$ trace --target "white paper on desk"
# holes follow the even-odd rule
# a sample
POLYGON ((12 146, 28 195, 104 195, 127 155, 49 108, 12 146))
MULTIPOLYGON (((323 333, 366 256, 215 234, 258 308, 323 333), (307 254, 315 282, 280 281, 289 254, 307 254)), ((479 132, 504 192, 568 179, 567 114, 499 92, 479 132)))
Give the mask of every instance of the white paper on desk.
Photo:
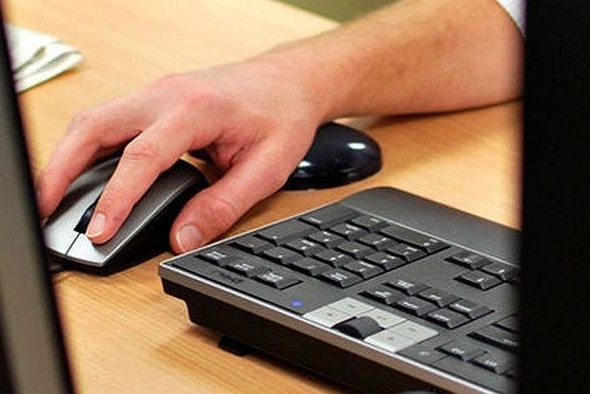
POLYGON ((13 74, 17 91, 22 92, 46 81, 80 64, 83 58, 81 52, 75 48, 62 42, 58 38, 13 25, 7 23, 6 30, 11 53, 13 74))

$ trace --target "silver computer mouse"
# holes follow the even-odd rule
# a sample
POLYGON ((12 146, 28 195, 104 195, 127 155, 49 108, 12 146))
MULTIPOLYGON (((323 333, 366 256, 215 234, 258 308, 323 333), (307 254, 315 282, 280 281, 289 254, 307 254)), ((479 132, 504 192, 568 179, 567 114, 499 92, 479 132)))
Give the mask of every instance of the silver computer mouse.
POLYGON ((138 262, 163 250, 168 244, 168 233, 172 222, 186 201, 201 189, 208 185, 206 179, 200 171, 188 163, 181 160, 176 163, 168 170, 161 174, 152 186, 136 204, 116 235, 109 242, 99 245, 93 245, 85 235, 85 231, 99 197, 115 169, 119 158, 115 157, 100 163, 89 169, 76 179, 69 188, 64 198, 56 210, 48 219, 44 227, 45 243, 51 257, 57 258, 61 262, 72 264, 82 268, 101 270, 118 270, 138 262))

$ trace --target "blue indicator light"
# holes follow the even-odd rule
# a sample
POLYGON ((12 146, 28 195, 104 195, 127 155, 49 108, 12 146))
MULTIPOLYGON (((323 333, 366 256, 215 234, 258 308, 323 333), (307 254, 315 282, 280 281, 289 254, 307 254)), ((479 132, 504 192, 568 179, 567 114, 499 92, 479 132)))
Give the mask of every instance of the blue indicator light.
POLYGON ((291 306, 295 308, 298 308, 303 306, 304 304, 305 303, 301 300, 294 300, 291 302, 291 306))

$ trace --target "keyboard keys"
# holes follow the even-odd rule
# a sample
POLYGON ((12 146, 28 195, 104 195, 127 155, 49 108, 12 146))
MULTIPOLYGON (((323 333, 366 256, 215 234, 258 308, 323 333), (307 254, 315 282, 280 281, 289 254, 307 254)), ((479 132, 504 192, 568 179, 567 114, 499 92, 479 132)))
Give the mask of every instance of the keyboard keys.
POLYGON ((293 220, 279 223, 259 232, 258 236, 277 245, 282 245, 296 239, 301 238, 317 231, 314 227, 296 220, 293 220))
POLYGON ((408 295, 414 295, 419 293, 429 288, 429 286, 423 283, 412 280, 405 278, 398 278, 387 282, 385 285, 392 287, 403 292, 408 295))
POLYGON ((303 221, 317 227, 322 230, 324 230, 338 223, 341 223, 357 215, 356 211, 341 205, 332 205, 315 211, 305 215, 300 219, 303 221))
POLYGON ((451 256, 446 260, 474 270, 482 267, 491 263, 490 260, 479 255, 468 251, 461 251, 451 256))
POLYGON ((365 262, 359 261, 354 261, 343 266, 343 268, 358 275, 364 279, 368 279, 378 275, 384 271, 382 269, 374 265, 365 262))
POLYGON ((472 363, 481 367, 489 370, 497 374, 502 374, 510 370, 515 366, 516 362, 513 356, 505 354, 495 354, 487 353, 473 360, 472 363))
POLYGON ((354 259, 345 253, 330 249, 326 249, 316 254, 314 257, 327 263, 331 265, 332 267, 337 268, 345 265, 349 263, 354 261, 354 259))
POLYGON ((366 256, 373 253, 375 251, 371 247, 352 241, 347 241, 337 246, 336 249, 343 252, 348 254, 356 259, 361 259, 366 256))
POLYGON ((400 226, 389 226, 380 230, 381 233, 386 235, 399 241, 408 244, 419 247, 430 254, 439 251, 448 247, 448 245, 444 242, 431 237, 400 226))
POLYGON ((383 349, 390 352, 395 353, 406 348, 415 344, 417 342, 412 339, 402 335, 392 330, 395 326, 391 328, 380 332, 365 339, 366 342, 375 346, 383 349))
POLYGON ((423 316, 437 309, 437 307, 431 303, 423 300, 416 297, 408 297, 396 302, 395 306, 408 312, 416 316, 423 316))
POLYGON ((345 298, 341 299, 330 304, 330 306, 339 310, 349 313, 354 316, 358 315, 369 310, 373 309, 373 307, 366 303, 350 297, 345 298))
POLYGON ((374 309, 372 306, 358 300, 348 297, 347 297, 314 310, 307 313, 302 317, 327 327, 331 328, 340 323, 374 309))
POLYGON ((388 224, 382 220, 371 216, 366 215, 362 215, 349 221, 353 224, 364 229, 365 230, 371 232, 375 232, 382 228, 387 226, 388 224))
POLYGON ((339 269, 335 269, 330 271, 324 272, 320 277, 330 283, 342 288, 346 288, 358 283, 362 281, 361 277, 349 272, 339 269))
POLYGON ((350 241, 356 240, 362 237, 368 233, 361 228, 348 223, 342 223, 329 229, 336 234, 350 241))
POLYGON ((386 236, 374 233, 371 233, 360 237, 358 241, 375 249, 379 251, 382 251, 396 244, 396 241, 386 236))
POLYGON ((364 260, 378 266, 384 270, 387 271, 394 269, 406 264, 406 262, 400 258, 395 256, 390 255, 386 253, 381 252, 377 252, 367 256, 364 260))
POLYGON ((365 339, 366 342, 394 353, 438 335, 438 331, 410 321, 406 321, 382 331, 365 339))
POLYGON ((320 244, 326 248, 332 248, 345 241, 342 237, 328 231, 321 231, 312 234, 308 236, 310 240, 320 244))
POLYGON ((267 270, 265 266, 252 262, 241 259, 237 259, 227 264, 225 268, 245 276, 251 278, 267 270))
POLYGON ((291 267, 308 275, 315 277, 331 269, 332 268, 328 265, 312 258, 304 258, 292 263, 291 267))
POLYGON ((330 306, 325 306, 320 308, 319 308, 305 314, 303 317, 309 320, 319 324, 326 327, 330 328, 341 322, 348 320, 355 315, 336 309, 330 306))
POLYGON ((387 352, 398 353, 420 364, 444 371, 487 388, 502 390, 514 383, 516 374, 514 359, 518 344, 518 320, 512 309, 504 308, 504 291, 514 287, 507 285, 496 289, 493 294, 475 291, 495 288, 504 283, 515 283, 518 276, 518 267, 459 247, 418 231, 336 204, 228 241, 230 246, 223 244, 214 245, 174 265, 179 268, 252 295, 299 316, 322 327, 327 337, 331 334, 341 343, 349 336, 357 348, 363 343, 387 352), (486 315, 491 318, 476 321, 486 315), (498 318, 490 317, 497 312, 498 318))
POLYGON ((460 299, 459 297, 439 289, 433 288, 429 288, 419 293, 419 297, 434 303, 439 307, 444 307, 460 299))
POLYGON ((462 299, 457 301, 450 304, 449 308, 453 310, 463 314, 473 320, 493 312, 491 308, 481 305, 465 299, 462 299))
POLYGON ((429 302, 416 297, 408 297, 402 299, 395 303, 395 307, 399 308, 416 316, 423 316, 437 309, 436 307, 429 302))
POLYGON ((403 350, 399 354, 407 357, 413 360, 417 361, 426 365, 431 365, 440 360, 446 357, 443 353, 426 347, 421 345, 415 345, 403 350))
POLYGON ((222 267, 228 264, 232 259, 236 259, 236 257, 225 251, 221 249, 211 249, 204 252, 199 253, 194 257, 200 258, 211 263, 216 265, 222 267))
POLYGON ((292 286, 301 282, 300 280, 292 276, 274 271, 270 271, 270 270, 257 275, 255 279, 261 282, 271 286, 277 289, 282 290, 292 286))
POLYGON ((415 247, 401 243, 387 249, 387 252, 399 257, 403 259, 407 262, 412 262, 417 260, 427 255, 422 249, 415 247))
POLYGON ((323 250, 323 248, 318 244, 306 239, 296 239, 286 244, 286 248, 287 247, 305 256, 311 256, 323 250))
POLYGON ((509 350, 515 352, 518 348, 518 337, 515 333, 493 326, 486 326, 470 334, 472 337, 486 342, 503 349, 509 350))
POLYGON ((363 339, 376 333, 382 330, 380 326, 373 318, 366 316, 362 316, 346 321, 335 326, 334 328, 339 331, 345 334, 353 337, 359 339, 363 339))
POLYGON ((456 278, 457 280, 482 290, 487 290, 496 286, 503 282, 498 278, 480 271, 470 271, 466 273, 461 275, 456 278))
POLYGON ((470 321, 466 316, 453 311, 449 309, 444 308, 428 313, 427 317, 429 320, 444 327, 449 329, 453 329, 458 327, 470 321))
POLYGON ((464 361, 468 361, 485 354, 486 352, 483 348, 470 344, 460 341, 453 341, 440 347, 439 350, 451 356, 464 361))
POLYGON ((245 236, 238 239, 232 243, 232 245, 253 254, 258 254, 264 251, 273 247, 273 244, 267 241, 257 237, 253 236, 245 236))
POLYGON ((360 294, 376 301, 386 305, 392 305, 404 298, 404 295, 398 291, 381 286, 376 288, 365 290, 360 294))
POLYGON ((385 329, 391 327, 400 323, 406 320, 406 319, 400 316, 383 310, 378 308, 374 308, 362 314, 361 316, 368 316, 375 320, 381 328, 385 329))
POLYGON ((282 247, 275 247, 270 249, 263 252, 262 256, 282 265, 288 265, 302 258, 300 254, 292 250, 282 247))
POLYGON ((497 277, 504 281, 510 280, 514 276, 517 274, 517 270, 513 267, 509 266, 509 265, 497 262, 494 262, 489 264, 482 267, 481 270, 482 271, 497 277))

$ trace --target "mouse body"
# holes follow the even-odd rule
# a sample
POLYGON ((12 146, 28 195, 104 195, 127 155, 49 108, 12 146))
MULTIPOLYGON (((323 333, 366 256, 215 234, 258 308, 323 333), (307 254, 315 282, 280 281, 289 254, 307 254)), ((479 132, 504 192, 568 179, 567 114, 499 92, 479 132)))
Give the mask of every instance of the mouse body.
POLYGON ((208 185, 206 179, 198 169, 183 161, 179 161, 166 171, 162 173, 146 193, 136 204, 116 235, 106 243, 99 245, 93 245, 84 233, 96 203, 116 167, 119 158, 115 157, 100 163, 91 168, 78 177, 70 186, 58 208, 48 219, 43 229, 46 246, 51 257, 70 265, 91 270, 117 270, 138 262, 164 250, 168 245, 168 233, 172 222, 182 207, 194 194, 208 185))
POLYGON ((282 190, 321 189, 343 185, 358 181, 372 175, 381 169, 382 163, 380 146, 370 136, 354 128, 334 122, 329 122, 319 127, 311 147, 305 156, 299 163, 296 169, 292 172, 282 190))

